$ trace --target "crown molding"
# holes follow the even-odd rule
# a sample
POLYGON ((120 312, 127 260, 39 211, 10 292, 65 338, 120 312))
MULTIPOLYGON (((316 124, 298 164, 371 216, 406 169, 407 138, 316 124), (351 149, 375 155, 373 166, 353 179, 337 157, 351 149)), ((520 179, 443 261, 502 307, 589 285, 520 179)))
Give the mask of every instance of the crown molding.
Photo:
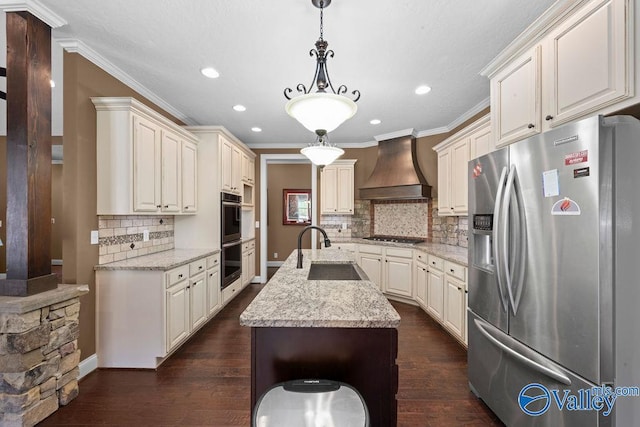
POLYGON ((16 12, 27 11, 48 25, 52 28, 56 28, 67 25, 67 21, 36 0, 14 1, 4 0, 0 0, 0 10, 7 12, 16 12))
POLYGON ((63 47, 67 52, 79 54, 100 68, 137 92, 156 105, 188 125, 195 125, 199 124, 183 113, 172 106, 121 69, 98 53, 83 42, 75 39, 55 39, 55 41, 63 47))
POLYGON ((448 130, 446 131, 449 132, 453 130, 465 122, 485 109, 490 106, 490 97, 487 97, 479 103, 447 125, 448 130))
POLYGON ((480 75, 491 78, 505 65, 521 55, 534 44, 541 40, 548 32, 570 13, 590 0, 558 0, 520 34, 488 64, 480 71, 480 75))
POLYGON ((408 136, 416 137, 416 132, 414 128, 407 128, 409 129, 405 129, 392 132, 384 134, 374 136, 377 142, 378 141, 382 141, 401 137, 408 136))

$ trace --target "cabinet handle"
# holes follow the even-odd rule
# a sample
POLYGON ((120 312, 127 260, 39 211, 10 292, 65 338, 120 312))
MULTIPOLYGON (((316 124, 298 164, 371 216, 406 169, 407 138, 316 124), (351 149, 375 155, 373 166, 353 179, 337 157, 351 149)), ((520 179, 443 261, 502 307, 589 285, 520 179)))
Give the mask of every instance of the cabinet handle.
POLYGON ((458 290, 462 290, 462 288, 461 287, 457 287, 458 290))
POLYGON ((164 208, 166 209, 170 206, 167 205, 165 205, 164 208))
POLYGON ((179 274, 178 277, 178 278, 182 278, 183 276, 183 274, 179 274))
POLYGON ((455 272, 454 269, 450 269, 450 272, 453 273, 455 272))
POLYGON ((426 271, 426 269, 424 268, 422 268, 422 271, 426 271))
POLYGON ((161 205, 159 205, 155 206, 159 209, 161 208, 161 205))
POLYGON ((545 118, 546 121, 549 121, 553 119, 553 116, 549 115, 548 114, 545 118))
POLYGON ((213 277, 213 273, 210 273, 209 277, 213 277))
POLYGON ((188 210, 189 208, 190 207, 186 206, 185 205, 184 210, 188 210))
POLYGON ((197 267, 199 268, 200 271, 203 267, 204 266, 202 266, 197 267))
POLYGON ((534 128, 535 126, 535 125, 530 123, 527 127, 530 129, 534 128))

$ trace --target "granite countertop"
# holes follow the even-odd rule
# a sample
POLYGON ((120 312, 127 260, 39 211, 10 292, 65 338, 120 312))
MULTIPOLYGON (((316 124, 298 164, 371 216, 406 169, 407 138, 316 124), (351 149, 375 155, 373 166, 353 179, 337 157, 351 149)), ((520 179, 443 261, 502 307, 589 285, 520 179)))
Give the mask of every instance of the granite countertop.
POLYGON ((95 266, 94 270, 155 270, 166 271, 184 265, 201 258, 219 253, 220 249, 173 249, 129 259, 95 266))
POLYGON ((466 266, 468 265, 468 249, 463 247, 437 243, 424 243, 412 244, 393 242, 375 241, 362 238, 348 238, 344 239, 332 239, 331 242, 336 244, 343 243, 348 243, 363 244, 383 246, 400 247, 412 249, 417 249, 429 254, 466 266))
POLYGON ((296 269, 297 251, 293 252, 263 289, 240 316, 240 325, 252 327, 316 327, 339 328, 397 328, 400 322, 400 316, 373 282, 366 280, 307 280, 311 263, 348 263, 355 264, 355 257, 351 254, 343 251, 303 250, 303 269, 296 269))

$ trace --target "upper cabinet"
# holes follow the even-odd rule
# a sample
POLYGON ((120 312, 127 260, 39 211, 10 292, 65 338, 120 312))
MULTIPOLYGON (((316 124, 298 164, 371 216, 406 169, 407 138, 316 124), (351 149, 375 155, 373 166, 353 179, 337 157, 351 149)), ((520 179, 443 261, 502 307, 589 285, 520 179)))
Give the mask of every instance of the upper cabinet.
POLYGON ((580 0, 569 4, 558 2, 516 40, 482 72, 491 79, 491 109, 493 129, 496 145, 500 147, 579 118, 595 114, 607 114, 637 103, 634 86, 638 71, 635 66, 634 39, 634 16, 630 13, 629 0, 580 0))
POLYGON ((466 215, 468 211, 468 163, 470 159, 478 157, 494 150, 494 146, 489 115, 486 115, 434 147, 438 157, 438 212, 439 216, 448 215, 466 215))
POLYGON ((242 155, 242 182, 249 185, 254 185, 255 167, 255 160, 253 156, 243 152, 242 155))
POLYGON ((220 148, 221 170, 221 177, 222 191, 239 195, 241 195, 241 190, 240 186, 242 171, 242 154, 240 149, 234 144, 223 136, 220 136, 221 142, 220 148))
POLYGON ((354 166, 357 160, 349 160, 345 159, 335 161, 321 170, 321 214, 345 214, 352 215, 354 211, 354 166))
POLYGON ((155 214, 192 214, 197 212, 196 198, 197 190, 197 141, 196 137, 133 98, 91 98, 97 111, 97 215, 155 214))

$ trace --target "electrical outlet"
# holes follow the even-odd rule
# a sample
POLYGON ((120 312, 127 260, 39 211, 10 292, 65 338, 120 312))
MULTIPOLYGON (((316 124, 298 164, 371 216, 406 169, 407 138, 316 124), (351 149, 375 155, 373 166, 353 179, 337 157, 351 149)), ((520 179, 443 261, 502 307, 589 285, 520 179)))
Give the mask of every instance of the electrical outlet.
POLYGON ((145 242, 149 241, 149 230, 143 230, 143 241, 145 242))
POLYGON ((255 228, 258 229, 260 228, 260 221, 255 221, 255 228))
POLYGON ((345 223, 342 223, 342 229, 345 230, 346 230, 348 225, 347 225, 346 221, 345 223))
POLYGON ((274 258, 277 259, 278 258, 278 254, 276 251, 274 254, 274 258))
POLYGON ((94 245, 99 243, 99 234, 98 230, 91 230, 90 240, 90 244, 94 245))

